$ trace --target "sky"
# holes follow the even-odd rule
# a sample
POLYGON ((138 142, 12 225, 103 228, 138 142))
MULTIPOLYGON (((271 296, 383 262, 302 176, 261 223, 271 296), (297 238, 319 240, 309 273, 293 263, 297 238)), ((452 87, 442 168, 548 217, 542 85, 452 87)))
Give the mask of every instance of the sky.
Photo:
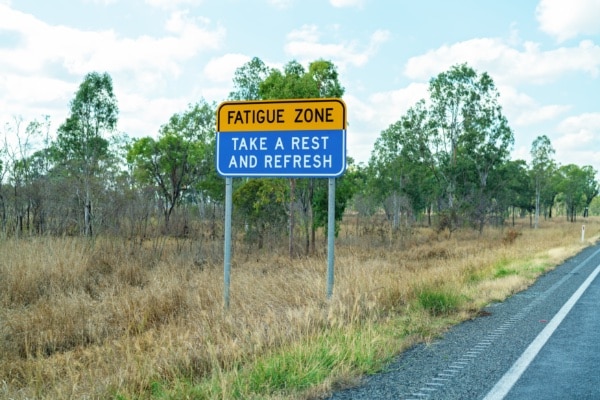
POLYGON ((203 100, 218 104, 228 99, 235 70, 256 56, 269 66, 280 69, 293 59, 307 67, 310 62, 325 58, 336 65, 348 110, 347 154, 358 163, 368 163, 374 144, 381 132, 400 119, 418 100, 428 97, 428 81, 454 65, 466 63, 480 73, 487 72, 494 81, 500 95, 499 101, 516 138, 511 158, 530 161, 531 145, 537 136, 547 135, 556 151, 555 160, 560 164, 590 165, 600 172, 600 0, 385 0, 0 0, 0 138, 13 146, 15 120, 23 121, 20 130, 30 121, 49 117, 52 135, 69 115, 69 104, 88 72, 107 72, 111 76, 119 107, 118 131, 133 138, 154 137, 173 114, 185 112, 189 105, 203 100))

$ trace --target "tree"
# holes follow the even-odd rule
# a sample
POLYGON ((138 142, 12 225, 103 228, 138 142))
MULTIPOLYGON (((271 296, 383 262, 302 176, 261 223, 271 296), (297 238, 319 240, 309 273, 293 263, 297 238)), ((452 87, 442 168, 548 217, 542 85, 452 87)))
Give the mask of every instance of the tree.
POLYGON ((529 177, 529 173, 525 160, 512 160, 507 162, 502 166, 498 175, 498 183, 503 189, 501 193, 496 199, 502 209, 511 209, 512 213, 512 225, 515 226, 515 208, 527 211, 530 215, 534 209, 533 202, 534 196, 532 183, 529 177))
POLYGON ((542 193, 549 183, 552 175, 556 167, 552 156, 555 152, 552 146, 549 138, 545 135, 541 135, 536 138, 532 144, 531 152, 532 160, 532 166, 531 170, 535 191, 535 207, 534 228, 537 228, 539 223, 540 201, 542 193))
POLYGON ((402 196, 409 198, 413 211, 425 208, 429 210, 430 204, 437 203, 439 229, 448 228, 450 233, 459 226, 461 216, 467 217, 481 232, 489 214, 495 211, 495 198, 500 195, 501 186, 489 182, 498 182, 497 176, 508 159, 514 140, 513 134, 498 102, 499 95, 492 79, 487 73, 480 74, 465 64, 454 66, 429 81, 429 101, 421 100, 394 124, 385 131, 377 142, 370 162, 375 171, 378 189, 384 194, 392 196, 392 204, 402 204, 402 196))
POLYGON ((118 119, 118 111, 117 101, 113 91, 112 79, 108 73, 102 73, 93 72, 86 75, 84 79, 70 104, 70 115, 58 129, 57 138, 54 148, 55 160, 62 164, 64 172, 81 182, 84 201, 84 235, 92 236, 92 180, 101 170, 102 162, 108 158, 109 141, 103 136, 111 133, 115 130, 118 119))
MULTIPOLYGON (((136 140, 129 148, 127 155, 127 161, 133 168, 134 175, 140 182, 155 187, 161 199, 165 224, 168 229, 169 220, 173 210, 178 205, 184 191, 192 187, 202 190, 202 183, 215 175, 210 172, 214 170, 215 113, 216 105, 202 101, 194 105, 190 105, 187 111, 173 115, 166 124, 161 127, 158 140, 148 137, 136 140)), ((213 186, 211 182, 207 187, 213 186)))
POLYGON ((591 166, 587 165, 582 167, 582 170, 584 174, 583 192, 585 200, 584 217, 587 217, 588 215, 590 205, 594 198, 598 196, 600 189, 600 185, 596 179, 596 170, 591 166))
POLYGON ((44 126, 49 130, 49 120, 46 118, 45 124, 35 120, 30 121, 23 132, 21 128, 23 121, 22 117, 15 117, 12 126, 8 127, 7 131, 12 137, 15 144, 11 146, 5 141, 5 145, 6 153, 10 161, 9 165, 9 181, 12 186, 15 218, 15 235, 21 235, 25 230, 29 232, 31 225, 31 217, 33 202, 33 190, 32 186, 33 174, 32 160, 30 153, 32 149, 33 143, 37 137, 42 135, 42 130, 44 126))
POLYGON ((443 182, 448 208, 453 212, 461 209, 470 212, 471 216, 478 224, 481 231, 493 196, 489 193, 487 186, 489 175, 507 159, 514 140, 513 134, 498 102, 499 94, 491 77, 486 73, 479 74, 465 63, 451 67, 449 71, 443 72, 430 81, 429 90, 431 105, 430 118, 432 118, 429 145, 434 156, 435 165, 443 182), (461 204, 454 204, 459 199, 461 204))
POLYGON ((427 208, 434 198, 435 192, 436 168, 432 168, 432 155, 429 149, 426 134, 431 129, 424 101, 420 101, 408 110, 406 114, 382 132, 380 137, 376 140, 369 164, 374 173, 370 177, 370 183, 371 191, 377 195, 383 206, 394 230, 399 228, 400 214, 413 215, 427 208))
POLYGON ((262 250, 269 231, 277 235, 284 231, 286 224, 285 196, 286 192, 283 179, 250 179, 243 185, 237 189, 233 195, 233 201, 237 215, 241 215, 246 226, 246 238, 250 240, 256 239, 257 247, 262 250))
POLYGON ((584 189, 587 183, 587 179, 585 171, 575 164, 569 164, 558 168, 558 175, 560 176, 560 180, 558 184, 558 189, 565 203, 567 219, 575 223, 577 210, 583 207, 585 203, 584 189))
POLYGON ((260 100, 260 86, 267 77, 270 71, 263 61, 257 57, 255 57, 235 71, 233 81, 235 90, 228 95, 231 100, 260 100))
MULTIPOLYGON (((332 97, 341 97, 345 91, 339 82, 337 70, 334 64, 325 60, 318 60, 310 63, 307 70, 298 62, 294 60, 287 63, 281 71, 277 69, 267 69, 260 60, 256 58, 236 71, 234 82, 237 90, 229 96, 234 99, 257 100, 290 99, 332 97), (258 81, 258 94, 255 90, 258 81)), ((288 180, 290 185, 289 196, 289 252, 291 257, 293 253, 293 248, 295 224, 295 204, 298 199, 303 203, 301 209, 305 218, 305 227, 310 227, 310 237, 307 228, 306 232, 307 242, 312 244, 307 247, 307 252, 314 248, 315 229, 313 207, 315 206, 314 197, 315 185, 319 184, 313 179, 299 180, 293 178, 288 180)))
MULTIPOLYGON (((361 171, 355 167, 352 159, 349 159, 347 170, 345 174, 341 177, 336 179, 335 202, 334 212, 335 214, 335 235, 337 236, 339 232, 339 222, 342 218, 347 205, 349 202, 358 191, 358 184, 360 184, 362 177, 361 171)), ((313 200, 314 204, 314 225, 317 227, 323 227, 327 232, 328 222, 328 188, 323 185, 319 185, 315 191, 313 200)), ((325 182, 323 179, 319 181, 325 182)))

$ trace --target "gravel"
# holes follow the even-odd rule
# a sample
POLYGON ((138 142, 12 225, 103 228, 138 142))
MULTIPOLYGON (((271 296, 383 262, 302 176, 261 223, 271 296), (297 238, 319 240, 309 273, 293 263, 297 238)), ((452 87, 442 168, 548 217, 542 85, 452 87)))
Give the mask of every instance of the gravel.
POLYGON ((494 303, 484 309, 481 316, 453 327, 433 343, 417 345, 401 354, 380 373, 366 377, 360 386, 333 393, 328 399, 334 400, 389 399, 482 399, 519 357, 527 347, 600 262, 600 245, 595 245, 587 248, 558 267, 542 276, 527 290, 516 294, 501 303, 494 303))

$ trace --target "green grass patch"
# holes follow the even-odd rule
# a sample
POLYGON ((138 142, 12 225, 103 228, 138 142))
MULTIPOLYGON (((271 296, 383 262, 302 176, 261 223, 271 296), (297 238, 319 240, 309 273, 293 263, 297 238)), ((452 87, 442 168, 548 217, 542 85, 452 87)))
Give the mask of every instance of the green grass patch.
POLYGON ((496 269, 495 273, 494 274, 494 278, 500 278, 512 275, 518 275, 519 273, 520 272, 515 269, 501 267, 503 268, 496 269))
MULTIPOLYGON (((269 353, 235 370, 215 370, 211 376, 199 382, 193 382, 182 377, 169 384, 165 382, 161 385, 154 382, 150 385, 148 397, 154 399, 168 399, 191 398, 201 400, 224 399, 248 399, 285 398, 323 384, 326 380, 347 375, 357 376, 379 372, 389 362, 399 349, 395 348, 399 337, 410 334, 407 330, 399 329, 390 325, 349 327, 345 329, 331 329, 317 336, 269 353)), ((121 400, 127 398, 120 395, 121 400)))
POLYGON ((433 316, 441 316, 448 315, 458 310, 462 302, 463 298, 459 295, 440 289, 435 289, 427 288, 422 290, 417 294, 417 299, 420 306, 433 316))

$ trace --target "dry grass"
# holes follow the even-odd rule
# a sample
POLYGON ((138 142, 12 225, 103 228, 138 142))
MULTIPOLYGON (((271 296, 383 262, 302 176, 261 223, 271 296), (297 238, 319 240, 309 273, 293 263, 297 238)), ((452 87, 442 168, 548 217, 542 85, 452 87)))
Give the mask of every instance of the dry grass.
POLYGON ((0 398, 193 398, 263 397, 262 386, 255 372, 288 362, 282 355, 303 358, 308 348, 323 348, 322 361, 339 349, 339 357, 332 360, 326 376, 316 376, 312 382, 297 384, 301 391, 270 390, 270 397, 315 397, 333 388, 353 383, 361 372, 380 366, 390 356, 418 340, 429 340, 452 323, 474 316, 481 307, 527 287, 540 274, 592 242, 600 230, 599 221, 586 220, 586 232, 590 239, 584 244, 580 242, 581 225, 546 220, 537 231, 524 227, 503 230, 489 229, 482 237, 473 231, 455 232, 450 240, 425 228, 416 228, 398 244, 382 238, 357 238, 343 230, 336 244, 336 277, 333 299, 326 301, 326 256, 293 260, 275 251, 265 255, 249 254, 235 256, 231 276, 231 303, 229 311, 224 310, 222 264, 200 264, 194 243, 165 242, 160 253, 117 240, 99 238, 93 243, 77 238, 38 238, 0 241, 0 398), (355 365, 363 351, 369 358, 361 368, 355 365))

